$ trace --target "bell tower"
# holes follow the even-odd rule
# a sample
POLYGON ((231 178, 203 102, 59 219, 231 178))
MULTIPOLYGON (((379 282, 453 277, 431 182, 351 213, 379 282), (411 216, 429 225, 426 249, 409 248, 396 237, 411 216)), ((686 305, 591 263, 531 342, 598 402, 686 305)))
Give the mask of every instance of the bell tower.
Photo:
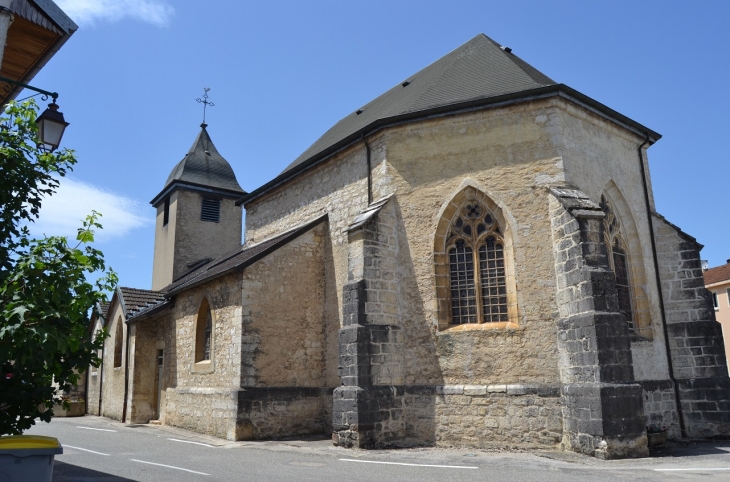
POLYGON ((240 186, 230 165, 217 151, 206 129, 208 124, 202 123, 200 132, 185 157, 174 167, 161 191, 150 203, 157 209, 156 219, 152 286, 152 290, 160 290, 203 262, 217 257, 241 246, 242 220, 242 206, 235 206, 235 201, 246 193, 240 186))

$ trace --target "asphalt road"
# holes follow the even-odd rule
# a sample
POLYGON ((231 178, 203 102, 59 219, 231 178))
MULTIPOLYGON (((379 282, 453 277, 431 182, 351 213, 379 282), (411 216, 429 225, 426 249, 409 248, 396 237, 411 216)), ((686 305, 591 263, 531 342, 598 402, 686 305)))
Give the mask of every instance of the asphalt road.
POLYGON ((231 442, 170 427, 142 425, 124 425, 105 418, 88 416, 79 418, 57 418, 51 424, 40 423, 27 433, 57 437, 64 447, 64 453, 56 457, 53 482, 202 481, 340 481, 346 482, 399 481, 438 482, 451 481, 581 481, 631 480, 642 481, 704 480, 730 481, 730 441, 707 443, 674 445, 663 448, 650 458, 632 460, 604 461, 565 452, 515 453, 499 453, 470 450, 422 449, 370 451, 341 449, 333 446, 329 440, 322 438, 269 442, 231 442))

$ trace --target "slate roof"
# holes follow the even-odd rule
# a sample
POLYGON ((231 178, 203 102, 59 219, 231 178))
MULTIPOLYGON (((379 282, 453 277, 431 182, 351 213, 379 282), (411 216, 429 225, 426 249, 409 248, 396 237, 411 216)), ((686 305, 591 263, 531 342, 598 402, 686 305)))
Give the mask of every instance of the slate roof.
POLYGON ((117 289, 120 291, 124 310, 124 315, 127 320, 136 313, 150 306, 153 306, 165 300, 163 292, 125 287, 121 287, 117 289))
POLYGON ((172 170, 161 193, 150 202, 155 205, 160 201, 164 194, 174 183, 185 184, 210 188, 229 193, 233 198, 246 194, 237 181, 235 174, 229 163, 218 152, 207 131, 207 124, 201 124, 201 129, 189 151, 184 157, 172 170))
POLYGON ((309 230, 326 219, 326 215, 252 246, 243 246, 204 264, 190 271, 163 289, 165 295, 170 296, 212 279, 237 270, 241 270, 309 230))
POLYGON ((580 101, 604 115, 634 130, 643 136, 648 135, 653 142, 659 139, 660 135, 565 85, 559 84, 484 34, 480 34, 463 45, 400 83, 372 101, 356 110, 338 122, 273 180, 239 199, 236 204, 245 203, 282 184, 316 163, 376 130, 395 123, 414 121, 429 116, 446 114, 465 109, 474 109, 495 104, 553 95, 564 95, 580 101))
POLYGON ((730 259, 725 265, 723 265, 709 269, 703 273, 705 286, 726 281, 730 281, 730 259))
POLYGON ((375 120, 480 98, 491 97, 556 84, 553 80, 503 48, 483 33, 405 80, 407 85, 399 84, 338 122, 283 171, 288 171, 339 140, 359 130, 375 120))

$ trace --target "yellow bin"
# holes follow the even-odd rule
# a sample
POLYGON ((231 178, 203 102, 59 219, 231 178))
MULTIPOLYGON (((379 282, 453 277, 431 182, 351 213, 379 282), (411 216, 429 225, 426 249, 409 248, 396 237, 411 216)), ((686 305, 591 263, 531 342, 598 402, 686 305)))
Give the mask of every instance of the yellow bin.
POLYGON ((52 482, 54 455, 63 453, 63 449, 57 438, 52 437, 28 435, 6 436, 0 437, 0 482, 52 482))

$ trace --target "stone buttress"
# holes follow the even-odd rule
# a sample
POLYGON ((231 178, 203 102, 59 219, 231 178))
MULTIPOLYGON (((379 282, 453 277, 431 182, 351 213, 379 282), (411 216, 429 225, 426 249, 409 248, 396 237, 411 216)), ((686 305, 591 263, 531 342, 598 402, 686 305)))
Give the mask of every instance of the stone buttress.
POLYGON ((398 316, 396 267, 397 245, 394 211, 386 198, 370 205, 366 211, 356 218, 348 230, 349 251, 348 256, 348 281, 343 288, 343 322, 339 334, 339 374, 342 385, 333 391, 333 441, 341 446, 375 447, 390 445, 406 437, 403 377, 402 334, 398 316))
POLYGON ((571 189, 552 189, 550 203, 557 281, 559 366, 562 385, 561 396, 563 408, 564 444, 566 448, 601 458, 635 457, 648 455, 641 385, 635 382, 628 326, 619 310, 615 278, 609 266, 602 230, 603 211, 582 192, 571 189))

